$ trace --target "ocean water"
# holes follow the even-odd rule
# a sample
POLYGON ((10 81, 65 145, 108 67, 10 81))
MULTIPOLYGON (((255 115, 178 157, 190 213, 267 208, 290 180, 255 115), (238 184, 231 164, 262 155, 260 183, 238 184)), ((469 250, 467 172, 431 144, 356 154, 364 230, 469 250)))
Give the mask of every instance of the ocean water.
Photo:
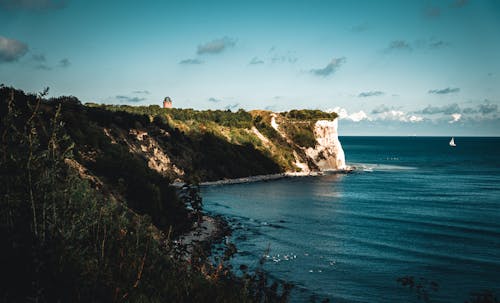
POLYGON ((431 302, 465 302, 471 292, 489 290, 500 296, 500 138, 454 138, 458 147, 452 148, 448 145, 449 138, 439 137, 341 137, 347 163, 358 167, 355 173, 296 178, 247 184, 205 187, 202 191, 206 212, 226 216, 234 231, 230 239, 239 248, 233 262, 236 269, 241 263, 255 268, 261 255, 267 255, 264 267, 272 278, 289 281, 295 285, 292 295, 292 302, 309 301, 313 295, 319 300, 328 298, 333 302, 419 302, 416 293, 396 282, 397 277, 412 276, 418 281, 422 280, 431 302), (436 292, 428 285, 431 280, 439 284, 436 292))

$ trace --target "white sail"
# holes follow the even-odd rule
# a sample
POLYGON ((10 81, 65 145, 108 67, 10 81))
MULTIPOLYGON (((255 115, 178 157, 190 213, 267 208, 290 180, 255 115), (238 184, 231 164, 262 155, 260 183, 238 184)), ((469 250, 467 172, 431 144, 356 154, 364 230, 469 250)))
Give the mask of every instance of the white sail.
POLYGON ((454 139, 454 137, 452 137, 449 143, 450 146, 455 147, 456 145, 454 139))

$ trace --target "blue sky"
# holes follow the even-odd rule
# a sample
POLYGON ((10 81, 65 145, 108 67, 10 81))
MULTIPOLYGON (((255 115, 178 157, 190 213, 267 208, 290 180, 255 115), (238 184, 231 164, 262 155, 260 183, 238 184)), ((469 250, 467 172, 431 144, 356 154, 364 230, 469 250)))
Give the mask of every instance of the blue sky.
POLYGON ((171 96, 176 107, 203 109, 266 109, 281 111, 297 108, 334 110, 341 115, 340 132, 347 135, 500 135, 500 2, 493 0, 391 1, 87 1, 63 0, 0 0, 0 83, 35 92, 49 86, 51 96, 74 95, 84 102, 94 102, 137 105, 159 104, 164 96, 171 96))

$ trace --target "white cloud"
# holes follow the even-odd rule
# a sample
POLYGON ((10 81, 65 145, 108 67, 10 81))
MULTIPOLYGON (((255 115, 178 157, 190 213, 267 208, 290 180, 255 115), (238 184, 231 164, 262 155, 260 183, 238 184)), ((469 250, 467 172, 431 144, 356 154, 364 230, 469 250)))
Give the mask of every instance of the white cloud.
POLYGON ((365 120, 370 120, 369 118, 364 111, 361 111, 353 113, 347 117, 354 122, 358 122, 367 119, 365 120))
POLYGON ((388 120, 405 121, 406 116, 404 112, 403 111, 395 110, 388 110, 390 111, 383 112, 379 114, 379 118, 382 120, 388 120))
POLYGON ((453 123, 457 122, 461 119, 462 115, 458 113, 455 113, 451 115, 452 120, 449 121, 449 123, 453 123))
POLYGON ((378 113, 378 115, 374 118, 377 120, 395 121, 404 122, 408 122, 415 123, 423 121, 424 119, 423 117, 414 115, 410 115, 403 111, 399 110, 389 110, 387 111, 378 113))
POLYGON ((329 113, 336 112, 339 118, 340 119, 345 119, 348 115, 347 110, 344 108, 336 107, 332 109, 330 109, 324 110, 329 113))
POLYGON ((413 115, 409 117, 409 121, 412 122, 419 122, 423 121, 423 117, 420 117, 418 116, 413 115))
POLYGON ((0 63, 5 62, 11 62, 16 61, 25 55, 28 51, 28 47, 25 43, 12 39, 6 37, 0 36, 0 63))
POLYGON ((424 121, 424 117, 415 115, 410 115, 404 111, 396 110, 376 111, 372 112, 373 116, 368 116, 363 110, 349 114, 349 112, 344 108, 338 107, 331 109, 325 111, 330 112, 336 112, 341 120, 349 120, 354 122, 367 121, 394 121, 412 123, 416 123, 424 121))
POLYGON ((371 120, 364 111, 360 111, 349 114, 345 108, 335 107, 335 108, 327 110, 325 111, 330 112, 336 112, 338 115, 339 119, 345 119, 350 120, 354 122, 359 122, 363 120, 371 120))

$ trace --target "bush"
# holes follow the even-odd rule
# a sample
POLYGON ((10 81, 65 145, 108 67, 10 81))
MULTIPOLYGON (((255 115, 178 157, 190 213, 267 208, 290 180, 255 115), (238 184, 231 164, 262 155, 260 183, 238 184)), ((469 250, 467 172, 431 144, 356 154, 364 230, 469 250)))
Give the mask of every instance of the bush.
MULTIPOLYGON (((140 190, 145 190, 150 196, 142 198, 154 200, 153 204, 143 203, 137 206, 145 215, 138 214, 119 202, 110 192, 98 192, 73 169, 66 164, 71 161, 76 146, 66 132, 62 121, 64 102, 58 104, 53 111, 43 103, 42 96, 27 95, 12 89, 0 88, 0 212, 0 264, 4 278, 0 284, 0 302, 116 302, 284 302, 288 295, 286 288, 280 296, 276 288, 270 287, 255 276, 241 278, 235 277, 227 266, 212 267, 204 258, 197 264, 189 263, 172 249, 172 245, 152 223, 155 214, 166 210, 163 198, 170 189, 161 183, 145 183, 134 188, 135 194, 146 194, 140 190)), ((137 171, 147 175, 137 162, 132 161, 118 176, 107 176, 111 181, 114 177, 117 183, 137 171)), ((177 220, 182 220, 186 208, 169 208, 171 218, 178 216, 177 220)), ((117 158, 126 155, 119 150, 115 150, 117 158)), ((193 204, 198 209, 200 200, 193 204)), ((106 142, 102 147, 110 147, 106 142)))

